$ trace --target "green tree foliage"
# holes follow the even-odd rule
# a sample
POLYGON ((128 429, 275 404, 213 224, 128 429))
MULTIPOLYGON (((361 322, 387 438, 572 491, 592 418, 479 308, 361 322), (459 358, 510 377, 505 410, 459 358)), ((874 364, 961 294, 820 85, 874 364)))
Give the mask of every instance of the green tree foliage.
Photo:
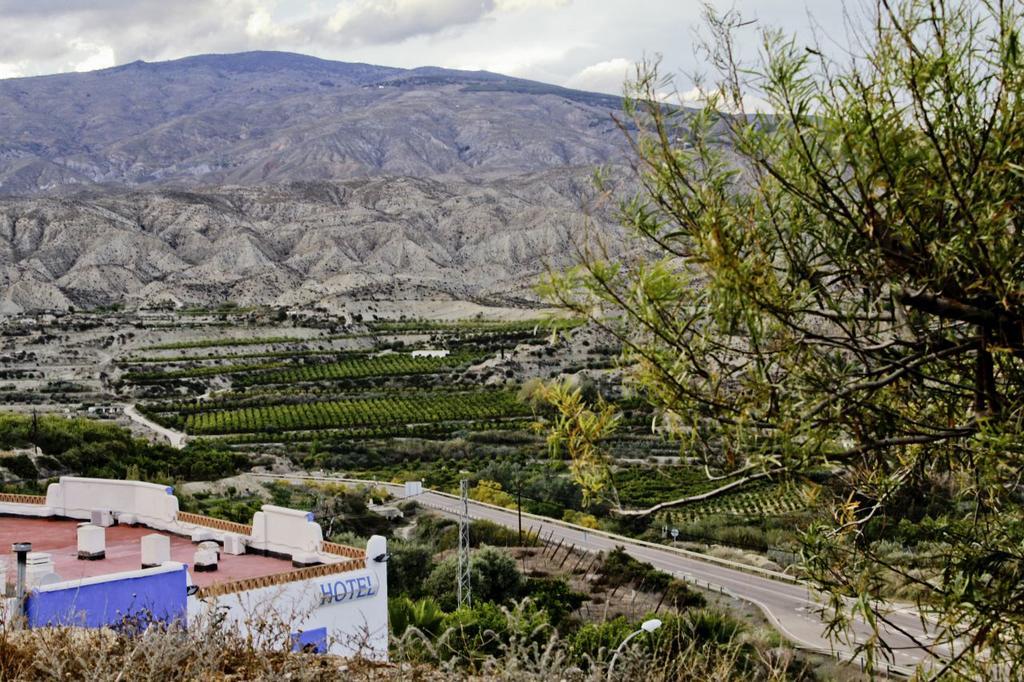
POLYGON ((26 453, 0 459, 0 467, 1 465, 17 478, 31 481, 36 479, 39 474, 37 467, 31 458, 26 453))
POLYGON ((1024 324, 1024 113, 1020 2, 962 2, 955 0, 882 0, 855 31, 855 49, 829 57, 830 47, 803 44, 773 29, 761 29, 761 58, 737 64, 737 42, 749 28, 737 15, 709 16, 708 61, 721 78, 704 86, 708 105, 699 111, 664 106, 661 94, 671 87, 649 64, 640 68, 626 104, 626 130, 635 151, 640 192, 620 205, 621 221, 649 247, 644 258, 610 261, 602 244, 584 244, 580 266, 547 282, 545 294, 622 338, 633 377, 660 412, 659 422, 727 475, 708 496, 761 480, 801 476, 808 471, 832 471, 834 521, 810 530, 805 568, 830 592, 838 628, 853 608, 873 624, 883 621, 888 607, 874 599, 871 575, 879 560, 864 534, 879 519, 900 518, 902 502, 940 484, 951 503, 932 531, 945 552, 945 569, 925 580, 908 573, 944 630, 941 639, 962 638, 950 667, 976 679, 981 665, 1005 666, 1001 673, 1019 677, 1024 656, 1024 608, 1018 592, 1024 567, 1024 515, 1021 504, 1024 324), (770 114, 747 111, 750 94, 764 101, 770 114))
POLYGON ((548 462, 524 469, 520 466, 508 461, 490 461, 477 472, 481 480, 491 480, 500 483, 503 489, 513 495, 521 485, 524 510, 551 516, 559 516, 566 509, 578 509, 582 503, 582 488, 570 477, 563 475, 564 465, 560 462, 548 462))
POLYGON ((391 556, 388 562, 388 595, 406 595, 417 597, 422 595, 424 583, 430 575, 434 567, 433 552, 431 548, 424 544, 391 540, 389 548, 391 556))
MULTIPOLYGON (((470 580, 473 602, 492 602, 500 604, 506 603, 519 597, 524 584, 523 577, 511 556, 493 547, 485 547, 472 554, 470 565, 470 580)), ((457 606, 456 588, 457 564, 457 557, 452 556, 439 563, 432 571, 425 584, 425 592, 433 596, 446 611, 453 611, 457 606)))
POLYGON ((443 622, 444 634, 439 642, 443 657, 460 659, 464 665, 486 657, 498 655, 512 639, 540 641, 545 639, 551 630, 545 614, 530 603, 518 604, 511 610, 492 602, 478 602, 469 607, 462 607, 447 615, 443 622))
POLYGON ((480 480, 469 492, 469 497, 477 501, 503 507, 515 507, 515 498, 510 494, 502 489, 502 485, 496 481, 486 480, 480 480))
POLYGON ((598 569, 600 583, 614 587, 629 585, 640 591, 663 594, 667 603, 679 609, 705 606, 705 600, 701 594, 689 588, 684 581, 674 578, 668 573, 657 569, 650 563, 637 560, 631 556, 620 545, 607 554, 598 569))
POLYGON ((225 477, 238 472, 249 460, 244 454, 219 449, 213 445, 200 443, 190 444, 185 450, 176 450, 168 446, 151 444, 143 439, 134 438, 130 432, 113 424, 84 419, 70 419, 51 415, 41 416, 33 422, 33 417, 13 414, 0 414, 0 449, 36 447, 49 458, 46 462, 58 464, 57 473, 124 479, 130 467, 151 479, 161 474, 176 480, 207 480, 225 477))
MULTIPOLYGON (((603 401, 598 397, 593 403, 586 398, 582 387, 575 387, 567 382, 555 382, 540 389, 541 396, 556 410, 551 422, 547 440, 552 456, 558 458, 564 452, 571 461, 570 468, 573 478, 582 488, 584 505, 610 498, 618 502, 612 482, 609 453, 601 442, 615 432, 621 417, 616 407, 603 401)), ((548 425, 544 422, 537 422, 538 429, 548 425)))
POLYGON ((551 625, 556 628, 562 628, 567 622, 570 615, 580 608, 587 598, 586 594, 574 591, 564 579, 556 578, 527 578, 525 585, 525 594, 533 601, 537 608, 545 612, 551 625))
MULTIPOLYGON (((414 538, 419 542, 427 544, 438 551, 449 550, 456 548, 458 544, 457 523, 453 520, 429 516, 419 519, 414 530, 414 538)), ((519 539, 517 530, 508 528, 484 519, 480 519, 470 522, 470 543, 473 548, 486 545, 507 547, 518 545, 519 539)))

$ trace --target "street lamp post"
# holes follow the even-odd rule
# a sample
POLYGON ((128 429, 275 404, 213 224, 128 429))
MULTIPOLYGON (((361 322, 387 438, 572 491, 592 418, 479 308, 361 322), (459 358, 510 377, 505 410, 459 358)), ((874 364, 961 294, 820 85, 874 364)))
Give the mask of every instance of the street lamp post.
POLYGON ((608 676, 609 681, 613 679, 614 668, 618 658, 628 642, 638 635, 645 633, 652 633, 658 629, 663 624, 660 619, 654 618, 643 622, 639 629, 627 636, 620 644, 616 650, 609 665, 608 676))

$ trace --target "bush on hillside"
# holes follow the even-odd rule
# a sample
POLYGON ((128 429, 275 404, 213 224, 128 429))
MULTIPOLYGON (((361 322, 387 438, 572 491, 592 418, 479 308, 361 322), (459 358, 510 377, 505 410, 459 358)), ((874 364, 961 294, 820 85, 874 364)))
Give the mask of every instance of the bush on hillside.
MULTIPOLYGON (((512 557, 493 547, 486 547, 472 555, 470 565, 470 583, 473 603, 494 602, 500 604, 509 603, 520 596, 524 584, 523 578, 512 557)), ((445 611, 454 611, 457 607, 457 582, 458 566, 457 557, 451 556, 440 563, 433 569, 425 584, 425 591, 436 599, 445 611)))

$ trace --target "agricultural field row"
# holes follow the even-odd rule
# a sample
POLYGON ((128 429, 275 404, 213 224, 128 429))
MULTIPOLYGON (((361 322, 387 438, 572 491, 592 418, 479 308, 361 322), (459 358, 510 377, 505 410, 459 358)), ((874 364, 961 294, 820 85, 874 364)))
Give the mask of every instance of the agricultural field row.
POLYGON ((140 351, 180 350, 225 347, 323 342, 384 334, 407 334, 441 332, 476 333, 482 336, 513 334, 543 335, 555 330, 568 330, 582 325, 584 321, 575 319, 559 319, 549 320, 535 319, 510 322, 496 321, 431 322, 427 321, 373 322, 367 324, 367 332, 360 332, 309 337, 279 336, 241 338, 212 338, 145 346, 140 351))
POLYGON ((294 431, 273 434, 263 433, 251 433, 220 436, 206 436, 215 439, 217 443, 231 445, 259 444, 268 442, 279 443, 307 443, 312 441, 327 442, 338 440, 356 440, 402 438, 416 438, 427 439, 445 437, 461 432, 480 432, 515 429, 525 430, 533 420, 526 419, 508 418, 500 419, 447 422, 443 421, 417 424, 395 424, 371 427, 294 431))
POLYGON ((711 515, 726 515, 753 518, 784 515, 805 509, 809 506, 808 489, 792 482, 768 483, 674 510, 674 515, 685 520, 692 520, 711 515))
POLYGON ((175 355, 163 357, 157 356, 149 356, 131 357, 124 360, 126 365, 165 364, 174 364, 190 362, 206 362, 228 360, 234 361, 239 360, 309 357, 326 356, 337 356, 347 354, 357 355, 366 351, 347 351, 335 349, 327 350, 306 350, 266 351, 247 353, 226 353, 203 355, 175 355))
POLYGON ((625 505, 631 507, 646 507, 668 500, 704 492, 720 484, 710 480, 701 469, 690 466, 630 466, 614 470, 612 475, 620 501, 625 505))
POLYGON ((289 363, 282 361, 262 363, 204 366, 166 372, 127 372, 123 378, 130 383, 141 384, 159 383, 173 380, 255 372, 287 367, 289 363))
POLYGON ((468 353, 458 353, 444 357, 415 357, 405 353, 394 353, 372 357, 362 357, 347 359, 339 362, 293 366, 283 371, 248 374, 237 379, 236 383, 242 386, 297 383, 382 376, 395 376, 429 374, 469 365, 473 362, 481 360, 481 356, 468 353))
POLYGON ((211 338, 189 341, 145 346, 139 350, 144 351, 179 350, 206 348, 280 344, 324 341, 327 337, 313 337, 309 338, 290 336, 275 336, 273 337, 224 338, 211 338))
POLYGON ((462 332, 467 331, 500 332, 537 331, 541 333, 555 329, 561 330, 574 328, 583 324, 583 320, 571 318, 557 318, 553 319, 530 319, 514 321, 484 320, 437 321, 421 320, 412 320, 377 322, 371 322, 366 325, 371 331, 379 333, 392 333, 441 332, 445 331, 462 332))
POLYGON ((276 433, 284 431, 314 430, 489 419, 528 416, 529 408, 517 400, 513 391, 496 390, 459 393, 426 393, 413 396, 394 396, 307 403, 266 405, 186 415, 162 413, 154 415, 161 423, 197 435, 218 435, 242 433, 276 433))
POLYGON ((467 365, 483 358, 479 354, 459 353, 442 358, 432 357, 414 357, 404 352, 371 357, 364 354, 354 354, 337 362, 304 364, 289 363, 283 360, 263 363, 218 365, 194 367, 164 372, 129 372, 124 376, 128 382, 140 384, 149 384, 181 379, 226 375, 242 375, 235 378, 235 383, 242 386, 295 383, 383 376, 393 376, 427 374, 467 365))
POLYGON ((174 399, 148 403, 145 407, 146 411, 158 414, 176 413, 181 416, 221 410, 228 410, 267 405, 313 402, 324 402, 372 397, 386 397, 398 394, 395 390, 374 391, 368 395, 366 390, 337 390, 331 384, 319 385, 302 385, 296 384, 246 388, 238 391, 229 391, 217 392, 205 399, 199 400, 195 398, 181 399, 174 399))

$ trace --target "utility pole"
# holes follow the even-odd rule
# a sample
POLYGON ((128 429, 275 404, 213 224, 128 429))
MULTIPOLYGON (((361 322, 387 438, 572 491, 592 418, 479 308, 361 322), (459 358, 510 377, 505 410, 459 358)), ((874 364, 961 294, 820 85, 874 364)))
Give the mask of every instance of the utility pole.
POLYGON ((523 546, 522 512, 521 511, 522 488, 521 482, 517 489, 517 506, 518 526, 519 546, 523 546))
POLYGON ((522 471, 520 466, 517 466, 516 471, 517 504, 518 530, 518 536, 519 546, 523 546, 523 535, 521 510, 522 490, 522 471))
POLYGON ((31 438, 33 445, 34 451, 37 456, 39 455, 38 438, 38 417, 37 410, 33 407, 32 414, 32 423, 31 430, 32 428, 31 438))
POLYGON ((471 606, 471 583, 468 504, 468 479, 461 479, 460 484, 461 507, 459 521, 459 541, 458 562, 457 597, 459 607, 466 606, 471 606))

